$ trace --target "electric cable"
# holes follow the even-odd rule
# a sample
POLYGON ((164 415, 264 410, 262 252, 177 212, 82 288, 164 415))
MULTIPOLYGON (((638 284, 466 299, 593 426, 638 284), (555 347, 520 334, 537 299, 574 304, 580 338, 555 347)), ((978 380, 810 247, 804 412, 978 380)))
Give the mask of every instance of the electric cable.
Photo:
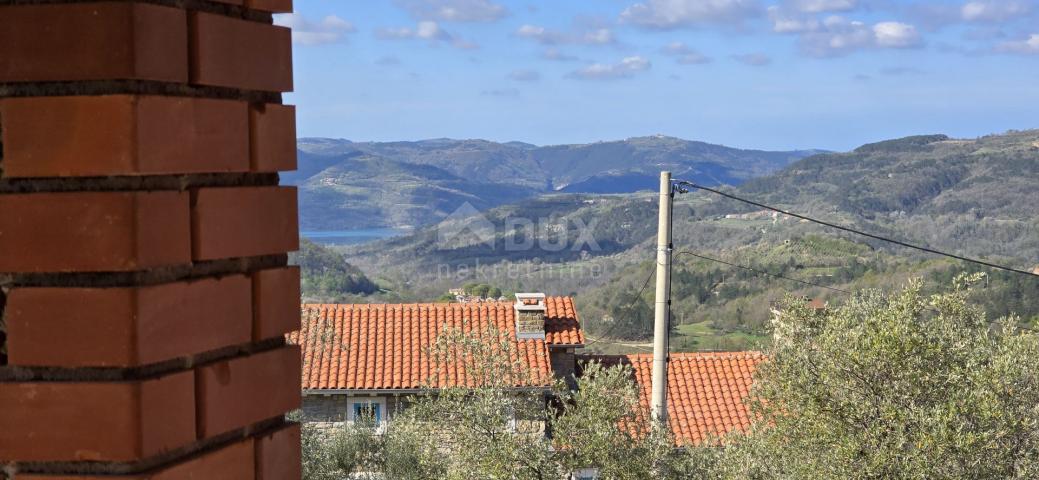
MULTIPOLYGON (((631 310, 640 299, 641 301, 641 297, 655 273, 655 269, 651 269, 644 283, 630 303, 625 309, 630 317, 631 310)), ((613 325, 602 335, 600 335, 598 339, 594 339, 584 346, 587 347, 595 344, 601 342, 609 336, 619 323, 615 320, 613 325)), ((655 260, 654 262, 655 266, 657 263, 655 260)))
POLYGON ((681 251, 674 254, 672 258, 682 255, 688 255, 705 260, 715 262, 733 267, 750 271, 759 274, 803 284, 807 286, 822 288, 846 294, 853 294, 850 291, 828 286, 805 281, 753 268, 702 255, 689 251, 681 251))
MULTIPOLYGON (((784 210, 708 187, 682 180, 675 180, 674 185, 679 186, 685 186, 702 190, 765 209, 825 226, 847 232, 921 251, 947 257, 996 269, 1018 273, 1039 278, 1039 274, 985 261, 940 251, 932 248, 920 246, 843 226, 784 210)), ((679 193, 686 193, 688 190, 679 189, 679 193)))

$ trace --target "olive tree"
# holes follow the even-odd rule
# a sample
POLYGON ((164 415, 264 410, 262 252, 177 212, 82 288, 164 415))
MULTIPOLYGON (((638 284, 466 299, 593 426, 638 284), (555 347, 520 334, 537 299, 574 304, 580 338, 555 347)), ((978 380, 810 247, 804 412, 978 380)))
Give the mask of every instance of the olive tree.
POLYGON ((698 472, 696 460, 701 453, 699 449, 676 449, 671 433, 666 427, 652 424, 648 409, 639 401, 640 395, 637 385, 632 381, 633 373, 629 366, 604 367, 596 362, 585 366, 574 390, 559 390, 559 413, 550 419, 554 443, 557 447, 555 459, 567 472, 593 467, 602 479, 688 478, 698 472))
MULTIPOLYGON (((688 451, 675 449, 667 429, 651 427, 629 367, 605 368, 596 364, 588 365, 573 390, 547 372, 532 371, 521 356, 532 352, 519 352, 504 333, 491 328, 480 331, 444 330, 428 352, 438 367, 429 387, 444 385, 441 376, 451 374, 462 380, 413 398, 408 408, 380 427, 356 423, 344 426, 323 440, 308 444, 316 451, 304 454, 324 466, 322 471, 341 477, 403 479, 437 478, 454 479, 565 479, 575 470, 595 468, 603 479, 686 478, 694 464, 688 451), (464 378, 459 375, 458 367, 463 366, 464 378)), ((306 480, 323 480, 328 477, 312 476, 306 480)))
POLYGON ((718 454, 715 476, 729 478, 820 478, 881 479, 966 478, 1039 478, 1039 335, 1019 328, 1017 318, 988 319, 983 311, 970 303, 971 287, 980 277, 959 277, 953 291, 928 297, 921 294, 921 284, 915 281, 890 297, 877 292, 861 292, 842 307, 820 313, 799 302, 790 302, 776 322, 775 338, 766 362, 759 367, 752 392, 752 409, 758 419, 750 434, 738 440, 728 439, 728 447, 718 454))

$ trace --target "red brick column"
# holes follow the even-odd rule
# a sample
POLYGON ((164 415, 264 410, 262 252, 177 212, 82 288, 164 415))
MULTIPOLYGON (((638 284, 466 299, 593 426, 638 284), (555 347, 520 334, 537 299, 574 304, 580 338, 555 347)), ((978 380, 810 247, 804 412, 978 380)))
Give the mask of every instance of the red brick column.
POLYGON ((278 172, 295 168, 295 111, 282 103, 281 93, 292 89, 290 31, 272 24, 272 13, 291 11, 291 0, 152 0, 146 1, 0 0, 0 472, 17 480, 128 479, 299 479, 300 429, 283 416, 300 405, 300 359, 297 347, 285 345, 284 334, 298 328, 299 271, 286 265, 288 252, 298 248, 296 190, 280 186, 278 172))

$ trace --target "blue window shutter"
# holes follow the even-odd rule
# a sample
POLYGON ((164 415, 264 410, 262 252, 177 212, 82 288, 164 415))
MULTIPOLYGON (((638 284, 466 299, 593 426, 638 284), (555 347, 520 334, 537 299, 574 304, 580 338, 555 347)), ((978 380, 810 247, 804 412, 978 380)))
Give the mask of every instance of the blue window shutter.
POLYGON ((353 414, 355 420, 362 418, 364 415, 368 414, 373 416, 376 422, 381 422, 382 418, 381 409, 381 404, 376 402, 356 402, 352 404, 353 414))

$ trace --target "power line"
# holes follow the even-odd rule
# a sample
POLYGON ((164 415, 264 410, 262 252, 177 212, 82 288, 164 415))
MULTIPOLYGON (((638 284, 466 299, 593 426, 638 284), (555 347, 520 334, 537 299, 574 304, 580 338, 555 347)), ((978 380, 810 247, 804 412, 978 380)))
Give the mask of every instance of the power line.
POLYGON ((611 345, 617 345, 645 352, 652 352, 653 350, 651 346, 633 343, 626 343, 619 341, 610 341, 603 337, 594 338, 587 334, 586 337, 592 339, 592 342, 589 342, 586 347, 597 343, 601 343, 611 345))
POLYGON ((926 247, 911 244, 901 241, 861 231, 777 208, 715 189, 703 186, 688 181, 676 180, 675 185, 686 186, 702 190, 745 203, 776 212, 843 231, 917 250, 938 255, 956 259, 962 261, 981 265, 996 269, 1013 272, 1030 276, 1039 277, 1039 274, 989 262, 953 254, 926 247))
MULTIPOLYGON (((651 269, 644 283, 629 305, 625 309, 630 317, 631 314, 631 310, 638 301, 641 300, 641 297, 653 277, 655 273, 655 269, 651 269)), ((600 335, 599 339, 593 339, 593 341, 585 345, 587 347, 600 342, 604 339, 609 337, 613 330, 619 323, 614 319, 614 324, 602 335, 600 335)), ((655 260, 653 265, 656 265, 655 260)))
POLYGON ((672 258, 682 255, 690 255, 701 259, 724 264, 729 266, 746 270, 768 276, 795 282, 814 287, 822 288, 846 294, 853 294, 850 291, 828 286, 805 281, 777 274, 770 273, 770 272, 749 267, 705 256, 689 251, 681 251, 674 254, 672 258))
POLYGON ((671 351, 672 323, 673 314, 672 307, 672 287, 674 282, 672 277, 674 265, 673 223, 674 205, 678 190, 676 186, 670 185, 669 200, 670 204, 669 208, 668 231, 668 246, 669 255, 667 277, 667 311, 666 328, 665 355, 669 355, 671 351))

